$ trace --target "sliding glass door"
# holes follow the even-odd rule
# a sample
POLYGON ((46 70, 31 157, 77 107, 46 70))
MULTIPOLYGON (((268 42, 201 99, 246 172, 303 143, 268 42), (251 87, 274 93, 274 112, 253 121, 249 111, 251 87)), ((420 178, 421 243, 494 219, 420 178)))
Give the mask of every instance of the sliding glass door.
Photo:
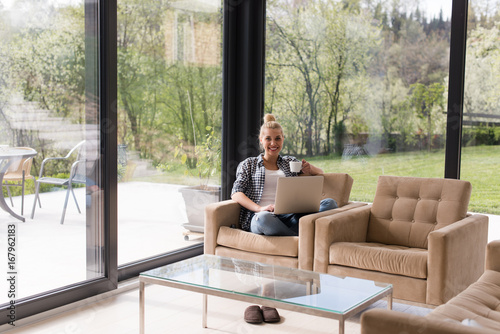
POLYGON ((21 306, 27 299, 105 279, 105 240, 103 198, 104 198, 102 136, 101 86, 100 75, 98 2, 94 1, 77 0, 57 1, 0 1, 0 147, 0 171, 4 165, 5 179, 2 189, 6 204, 18 217, 0 209, 0 250, 5 260, 1 265, 10 280, 0 280, 0 304, 18 307, 9 311, 9 321, 25 315, 30 306, 21 306), (8 157, 8 153, 22 148, 36 152, 30 160, 8 157))

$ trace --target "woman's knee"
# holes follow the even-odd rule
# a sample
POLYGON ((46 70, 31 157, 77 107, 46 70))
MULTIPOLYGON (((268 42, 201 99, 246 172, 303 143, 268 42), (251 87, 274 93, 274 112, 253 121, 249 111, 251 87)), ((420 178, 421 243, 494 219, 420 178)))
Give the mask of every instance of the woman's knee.
POLYGON ((251 220, 251 231, 254 233, 260 234, 264 234, 264 227, 268 224, 270 219, 271 219, 272 213, 268 211, 261 211, 263 212, 259 212, 255 213, 251 220))
POLYGON ((326 198, 322 200, 320 206, 320 211, 325 211, 333 209, 338 208, 338 204, 337 203, 334 199, 330 198, 326 198))
POLYGON ((252 220, 254 220, 262 223, 269 219, 269 218, 273 216, 273 213, 272 213, 268 211, 262 211, 254 214, 254 216, 252 220))

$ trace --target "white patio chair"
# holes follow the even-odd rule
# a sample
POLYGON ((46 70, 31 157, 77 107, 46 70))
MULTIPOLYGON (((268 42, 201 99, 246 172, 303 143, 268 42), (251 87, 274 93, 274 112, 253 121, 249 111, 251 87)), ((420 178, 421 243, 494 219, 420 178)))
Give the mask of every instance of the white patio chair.
POLYGON ((38 180, 35 180, 36 189, 31 218, 32 220, 34 217, 37 199, 41 209, 41 205, 39 195, 40 184, 49 184, 57 186, 67 186, 67 190, 61 218, 60 224, 64 223, 65 214, 68 202, 70 191, 72 194, 79 213, 81 213, 76 197, 73 190, 73 183, 86 184, 85 160, 81 149, 86 140, 83 140, 70 150, 68 154, 63 157, 53 157, 45 158, 42 163, 38 180), (78 152, 76 161, 72 164, 70 174, 68 178, 63 178, 45 177, 43 176, 45 164, 55 160, 68 160, 76 150, 78 152))

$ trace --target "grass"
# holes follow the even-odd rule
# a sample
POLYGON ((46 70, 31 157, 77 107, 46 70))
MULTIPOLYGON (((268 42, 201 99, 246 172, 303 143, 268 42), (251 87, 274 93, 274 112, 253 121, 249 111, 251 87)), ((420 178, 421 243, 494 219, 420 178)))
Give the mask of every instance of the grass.
MULTIPOLYGON (((326 172, 345 172, 353 177, 354 181, 350 199, 354 201, 372 202, 375 194, 378 177, 384 175, 423 177, 444 177, 445 154, 444 150, 429 152, 417 152, 386 154, 379 154, 375 156, 365 156, 346 159, 339 157, 315 157, 306 159, 326 172)), ((469 211, 479 213, 500 214, 500 146, 477 146, 463 148, 462 155, 461 179, 472 183, 472 193, 469 206, 469 211)), ((153 182, 194 185, 200 182, 197 178, 189 177, 184 174, 185 169, 177 166, 170 171, 154 176, 144 178, 144 181, 153 182)), ((209 184, 221 184, 218 176, 210 180, 209 184)))
MULTIPOLYGON (((324 157, 306 159, 326 172, 345 172, 352 176, 354 180, 351 196, 351 200, 372 202, 375 194, 378 175, 412 176, 417 177, 444 177, 445 150, 432 152, 419 152, 388 154, 381 154, 370 157, 359 157, 348 159, 324 157)), ((478 146, 463 148, 462 153, 461 179, 472 183, 472 193, 469 208, 471 212, 494 214, 500 214, 500 146, 478 146)))
MULTIPOLYGON (((353 177, 354 181, 350 199, 354 201, 372 202, 374 198, 378 177, 382 175, 425 177, 444 177, 444 170, 445 154, 444 150, 429 152, 418 152, 387 154, 379 154, 375 156, 366 156, 349 159, 343 159, 339 157, 320 157, 308 158, 307 160, 327 172, 345 172, 353 177)), ((461 163, 461 179, 470 181, 472 185, 472 193, 468 211, 474 212, 500 215, 500 146, 475 146, 463 148, 461 163)), ((157 175, 133 179, 139 181, 191 185, 196 185, 201 182, 198 178, 185 175, 185 166, 172 166, 171 170, 157 175)), ((207 182, 210 184, 220 184, 220 176, 214 176, 207 182)), ((32 181, 27 181, 26 194, 34 192, 32 181)), ((12 192, 17 195, 22 190, 18 187, 13 187, 12 192)), ((3 187, 4 196, 7 196, 5 187, 3 187)))

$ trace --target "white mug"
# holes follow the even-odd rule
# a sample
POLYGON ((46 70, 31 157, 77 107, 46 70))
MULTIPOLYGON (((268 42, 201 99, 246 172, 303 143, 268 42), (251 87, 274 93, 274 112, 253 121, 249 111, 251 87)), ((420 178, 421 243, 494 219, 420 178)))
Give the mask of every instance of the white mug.
POLYGON ((298 173, 301 171, 302 167, 302 162, 298 161, 290 161, 290 168, 291 172, 298 173))

